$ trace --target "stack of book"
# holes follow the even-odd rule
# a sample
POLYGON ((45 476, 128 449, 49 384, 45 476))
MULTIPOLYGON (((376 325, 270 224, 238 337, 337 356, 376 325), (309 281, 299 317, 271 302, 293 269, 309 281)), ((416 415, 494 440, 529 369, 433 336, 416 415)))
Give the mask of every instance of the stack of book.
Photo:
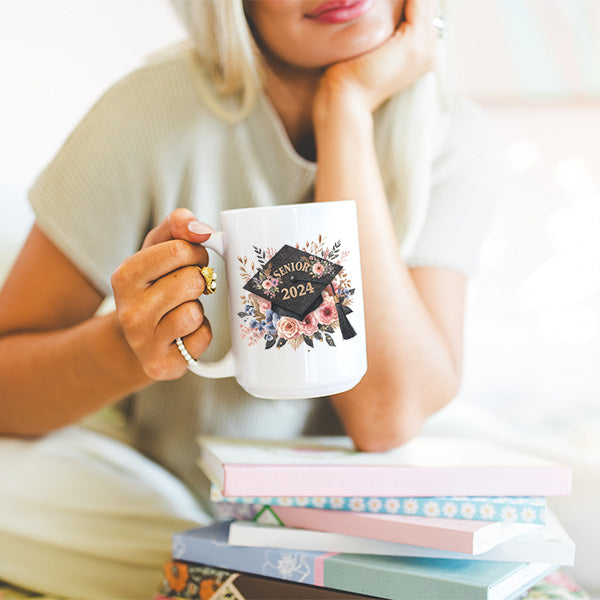
POLYGON ((173 541, 173 561, 166 566, 162 595, 171 598, 253 599, 282 598, 383 598, 391 600, 504 600, 517 598, 560 566, 574 564, 574 544, 552 513, 546 509, 546 497, 570 494, 571 476, 569 468, 540 458, 475 439, 419 437, 400 448, 384 453, 355 452, 348 438, 307 438, 285 442, 201 437, 199 465, 211 481, 216 514, 222 519, 213 525, 175 534, 173 541))

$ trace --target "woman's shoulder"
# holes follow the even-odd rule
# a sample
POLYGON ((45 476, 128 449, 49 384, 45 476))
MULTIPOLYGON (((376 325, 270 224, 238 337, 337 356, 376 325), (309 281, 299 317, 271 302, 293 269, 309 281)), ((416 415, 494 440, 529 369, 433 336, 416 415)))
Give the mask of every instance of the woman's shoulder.
POLYGON ((474 179, 485 177, 491 178, 493 172, 497 170, 500 158, 500 138, 494 123, 482 108, 471 100, 464 100, 446 112, 442 124, 441 132, 433 158, 433 184, 456 178, 462 180, 466 186, 473 183, 474 179))
POLYGON ((145 63, 123 76, 105 91, 93 105, 86 116, 86 120, 101 121, 120 126, 124 132, 138 133, 142 138, 168 133, 172 134, 177 129, 188 130, 191 124, 200 120, 218 121, 206 107, 202 101, 195 84, 191 66, 188 58, 183 50, 176 50, 152 57, 145 63))
POLYGON ((447 124, 444 138, 441 145, 441 150, 448 150, 458 147, 469 154, 484 151, 491 151, 498 145, 498 134, 488 114, 477 104, 466 98, 446 113, 447 124))

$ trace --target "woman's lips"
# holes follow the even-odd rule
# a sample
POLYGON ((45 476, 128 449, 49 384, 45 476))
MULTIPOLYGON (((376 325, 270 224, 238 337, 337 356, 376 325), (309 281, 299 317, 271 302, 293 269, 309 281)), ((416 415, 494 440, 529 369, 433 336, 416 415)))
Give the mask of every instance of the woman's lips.
POLYGON ((374 3, 375 0, 327 0, 305 15, 305 17, 323 23, 342 23, 354 20, 366 14, 374 3))

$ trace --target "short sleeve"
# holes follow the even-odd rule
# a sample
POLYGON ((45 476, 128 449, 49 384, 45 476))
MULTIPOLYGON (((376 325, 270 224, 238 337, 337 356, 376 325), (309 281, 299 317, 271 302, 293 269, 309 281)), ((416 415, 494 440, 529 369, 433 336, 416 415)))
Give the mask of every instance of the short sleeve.
POLYGON ((432 171, 432 186, 429 205, 423 228, 413 250, 406 261, 409 267, 425 267, 430 266, 452 268, 468 276, 477 269, 481 247, 490 224, 498 194, 499 178, 499 161, 498 144, 494 130, 480 109, 471 104, 467 104, 451 114, 444 142, 434 161, 432 171))
POLYGON ((94 285, 107 296, 111 293, 110 276, 120 262, 139 248, 149 221, 151 210, 149 161, 143 111, 145 88, 143 72, 134 72, 109 90, 92 108, 68 138, 55 157, 39 176, 29 191, 28 197, 36 216, 36 223, 53 242, 94 285))

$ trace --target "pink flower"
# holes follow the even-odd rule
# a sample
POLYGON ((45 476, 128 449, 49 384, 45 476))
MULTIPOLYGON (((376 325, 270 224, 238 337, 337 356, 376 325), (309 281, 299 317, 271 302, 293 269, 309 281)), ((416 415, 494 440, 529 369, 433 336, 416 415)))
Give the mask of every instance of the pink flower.
POLYGON ((310 312, 312 313, 307 314, 303 320, 300 324, 300 330, 304 335, 311 336, 317 331, 318 327, 318 322, 314 312, 310 312))
POLYGON ((317 262, 313 265, 312 270, 314 274, 320 277, 324 272, 324 267, 322 263, 317 262))
POLYGON ((255 301, 258 305, 261 313, 265 314, 267 310, 271 308, 271 301, 264 298, 255 294, 250 294, 250 298, 253 302, 255 301))
POLYGON ((290 317, 284 317, 281 317, 277 323, 277 331, 279 336, 287 340, 292 339, 300 335, 300 322, 297 320, 290 317))
POLYGON ((338 320, 338 316, 336 307, 334 301, 330 299, 325 299, 316 311, 314 311, 316 316, 317 321, 322 324, 328 325, 338 320))
POLYGON ((267 313, 265 312, 271 308, 271 302, 265 299, 259 297, 258 302, 258 303, 260 311, 263 315, 267 313))
POLYGON ((273 285, 272 281, 269 279, 267 279, 263 281, 262 284, 263 289, 267 290, 271 288, 273 285))

